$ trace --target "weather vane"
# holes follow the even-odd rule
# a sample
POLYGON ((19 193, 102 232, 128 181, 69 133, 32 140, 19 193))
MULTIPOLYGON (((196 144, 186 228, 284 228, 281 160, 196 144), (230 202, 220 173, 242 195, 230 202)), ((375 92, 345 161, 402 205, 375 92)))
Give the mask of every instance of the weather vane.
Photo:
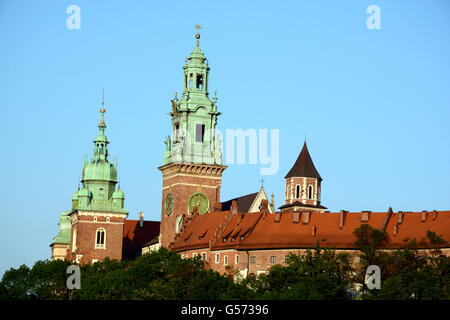
POLYGON ((104 105, 104 96, 105 92, 103 87, 102 90, 102 106, 100 111, 102 112, 100 113, 104 113, 105 112, 104 105))
POLYGON ((199 39, 200 37, 200 33, 199 35, 201 27, 198 23, 196 26, 195 24, 195 28, 197 29, 196 39, 199 39))

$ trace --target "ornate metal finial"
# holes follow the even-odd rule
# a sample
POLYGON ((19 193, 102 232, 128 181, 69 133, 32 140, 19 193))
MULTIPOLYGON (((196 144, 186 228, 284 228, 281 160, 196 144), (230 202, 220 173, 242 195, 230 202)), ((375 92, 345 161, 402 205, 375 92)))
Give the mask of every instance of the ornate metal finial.
POLYGON ((197 39, 196 44, 197 48, 199 46, 200 32, 201 27, 198 23, 195 27, 197 29, 197 33, 195 37, 197 39))
POLYGON ((264 181, 263 177, 260 181, 261 181, 261 188, 265 187, 264 186, 265 179, 264 181))
POLYGON ((102 90, 102 106, 100 110, 100 111, 102 114, 105 113, 106 110, 104 108, 104 96, 105 92, 103 87, 102 90))
POLYGON ((102 90, 102 106, 100 110, 101 115, 101 119, 98 125, 99 129, 102 131, 104 131, 106 129, 106 125, 104 119, 104 114, 106 111, 104 107, 104 87, 102 90))
POLYGON ((197 25, 195 25, 196 30, 197 28, 197 33, 195 37, 196 37, 197 40, 200 39, 200 33, 199 35, 201 27, 198 23, 197 25))

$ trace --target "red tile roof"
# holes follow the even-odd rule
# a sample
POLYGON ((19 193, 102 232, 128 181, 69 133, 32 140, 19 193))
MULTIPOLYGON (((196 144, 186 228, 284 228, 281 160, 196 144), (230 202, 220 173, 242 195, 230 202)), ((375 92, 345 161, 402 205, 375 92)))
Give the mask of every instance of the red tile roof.
POLYGON ((215 238, 216 233, 222 224, 222 226, 226 221, 226 217, 232 213, 229 211, 215 211, 217 212, 212 212, 202 215, 195 215, 189 224, 181 235, 177 237, 171 249, 178 251, 209 247, 209 241, 215 238))
POLYGON ((133 259, 140 254, 142 246, 146 243, 150 241, 159 235, 160 229, 160 221, 143 221, 144 223, 142 229, 139 224, 139 220, 125 220, 123 232, 123 244, 122 253, 123 259, 133 259))
POLYGON ((273 249, 314 247, 318 240, 321 247, 334 247, 340 249, 355 249, 354 243, 356 239, 352 231, 366 223, 363 216, 368 216, 368 224, 377 229, 385 229, 389 236, 390 241, 386 248, 396 248, 404 246, 409 240, 416 239, 419 246, 425 246, 419 242, 425 238, 428 230, 433 231, 447 241, 444 247, 449 247, 450 231, 450 211, 428 212, 423 222, 424 212, 407 212, 403 214, 403 220, 399 224, 399 213, 387 212, 367 212, 323 213, 317 212, 301 213, 297 223, 294 222, 294 212, 289 212, 270 214, 257 213, 233 214, 229 212, 215 212, 195 217, 185 231, 177 240, 173 249, 179 251, 209 247, 211 250, 236 249, 273 249), (341 218, 343 223, 341 228, 341 218))
MULTIPOLYGON (((311 212, 309 224, 302 224, 302 216, 299 223, 293 223, 293 212, 283 213, 279 222, 274 222, 273 214, 260 221, 251 234, 240 244, 240 248, 302 248, 315 246, 318 240, 322 247, 355 248, 354 243, 357 239, 353 234, 354 230, 361 226, 361 212, 345 213, 345 220, 341 230, 340 225, 340 213, 327 213, 311 212), (313 226, 316 230, 313 237, 313 226)), ((386 227, 386 231, 391 239, 387 247, 392 248, 400 247, 406 244, 405 239, 410 240, 414 238, 418 241, 425 238, 428 230, 434 231, 438 235, 442 235, 445 240, 450 239, 450 211, 442 211, 437 213, 434 221, 429 212, 426 222, 421 222, 421 212, 409 212, 404 214, 403 222, 398 227, 398 233, 394 236, 394 228, 398 220, 398 213, 393 213, 386 227)), ((382 229, 387 212, 375 212, 370 214, 368 224, 377 229, 382 229)))

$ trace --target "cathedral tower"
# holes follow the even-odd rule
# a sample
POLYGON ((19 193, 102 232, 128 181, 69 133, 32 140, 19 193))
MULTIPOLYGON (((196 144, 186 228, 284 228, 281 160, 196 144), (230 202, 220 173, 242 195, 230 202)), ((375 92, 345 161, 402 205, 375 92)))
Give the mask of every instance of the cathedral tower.
POLYGON ((200 215, 213 211, 215 206, 220 203, 220 190, 222 173, 226 167, 222 165, 221 139, 216 134, 216 127, 218 116, 216 91, 212 100, 209 97, 209 74, 210 68, 207 60, 199 46, 200 35, 196 34, 196 45, 183 67, 183 92, 179 101, 176 92, 172 104, 172 109, 170 114, 172 125, 172 135, 165 140, 166 148, 163 159, 163 165, 158 168, 163 174, 162 205, 160 234, 162 245, 168 247, 180 230, 183 222, 183 216, 187 217, 193 213, 196 206, 200 215))
POLYGON ((295 163, 285 177, 286 181, 285 204, 279 208, 283 211, 293 210, 298 211, 324 211, 325 207, 320 204, 321 200, 321 183, 322 179, 315 167, 312 160, 307 147, 306 140, 305 141, 303 147, 295 163))
POLYGON ((71 226, 70 241, 67 258, 80 263, 87 263, 102 260, 106 257, 113 259, 122 259, 123 225, 128 213, 124 208, 124 194, 119 185, 116 190, 117 178, 117 162, 111 163, 109 157, 108 146, 109 142, 104 133, 106 127, 104 116, 105 110, 102 101, 101 119, 98 125, 99 133, 94 141, 94 147, 93 156, 90 162, 85 159, 82 175, 82 188, 73 195, 72 210, 67 215, 70 219, 71 226))

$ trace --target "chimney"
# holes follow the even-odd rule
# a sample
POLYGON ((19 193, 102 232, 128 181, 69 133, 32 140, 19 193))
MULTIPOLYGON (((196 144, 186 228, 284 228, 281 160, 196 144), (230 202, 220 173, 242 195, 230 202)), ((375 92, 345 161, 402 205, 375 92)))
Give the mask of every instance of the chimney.
POLYGON ((261 207, 260 211, 263 215, 263 217, 264 219, 269 211, 268 210, 268 204, 269 204, 268 200, 264 199, 262 200, 261 201, 261 207))
POLYGON ((435 210, 433 212, 432 219, 433 221, 436 220, 438 212, 435 210))
POLYGON ((237 214, 238 210, 237 202, 238 201, 234 200, 233 199, 231 207, 231 211, 233 215, 237 214))
POLYGON ((399 211, 398 214, 398 220, 397 224, 402 224, 404 216, 404 212, 403 211, 399 211))
POLYGON ((139 224, 140 228, 143 228, 144 226, 144 219, 143 221, 144 217, 144 212, 140 212, 139 215, 139 224))
POLYGON ((309 224, 311 212, 302 212, 302 224, 309 224))
POLYGON ((274 222, 280 222, 281 218, 281 212, 275 212, 275 215, 274 222))
POLYGON ((240 224, 243 218, 243 214, 242 213, 238 213, 238 217, 237 224, 238 226, 240 224))
POLYGON ((425 210, 423 212, 422 210, 421 221, 421 222, 425 222, 427 219, 428 212, 425 210))
POLYGON ((293 223, 294 223, 298 224, 300 219, 300 212, 296 211, 294 211, 293 214, 293 223))
POLYGON ((220 203, 215 203, 214 206, 214 210, 215 212, 219 212, 222 211, 222 204, 220 203))
POLYGON ((394 230, 393 235, 396 236, 398 232, 399 227, 397 223, 394 227, 394 230))
POLYGON ((371 211, 362 211, 361 214, 361 221, 362 223, 366 223, 369 222, 369 218, 371 211))
POLYGON ((382 230, 385 231, 386 229, 390 219, 393 213, 393 211, 391 207, 389 207, 389 208, 383 223, 382 230))
POLYGON ((271 199, 271 205, 270 203, 273 212, 275 212, 274 198, 274 194, 272 192, 271 199))
POLYGON ((340 212, 340 224, 339 228, 342 229, 343 229, 343 227, 344 225, 347 212, 348 211, 342 210, 340 212))

